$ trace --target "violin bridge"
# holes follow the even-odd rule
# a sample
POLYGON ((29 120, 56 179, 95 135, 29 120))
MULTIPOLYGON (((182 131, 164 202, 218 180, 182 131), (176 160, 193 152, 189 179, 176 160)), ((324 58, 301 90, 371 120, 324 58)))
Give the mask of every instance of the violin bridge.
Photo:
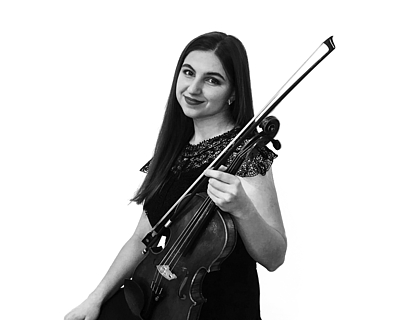
POLYGON ((169 269, 171 268, 167 265, 157 265, 156 267, 159 273, 166 279, 170 281, 175 279, 178 277, 169 269))

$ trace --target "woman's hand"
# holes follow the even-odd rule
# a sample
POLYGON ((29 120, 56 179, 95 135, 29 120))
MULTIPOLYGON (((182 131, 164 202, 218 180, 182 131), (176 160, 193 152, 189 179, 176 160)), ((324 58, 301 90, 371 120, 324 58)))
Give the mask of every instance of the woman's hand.
POLYGON ((213 201, 220 209, 233 215, 238 218, 244 218, 249 210, 253 205, 253 204, 243 188, 240 178, 231 174, 224 172, 227 168, 222 165, 219 170, 215 170, 209 169, 205 171, 205 176, 209 177, 209 181, 207 193, 213 201))
POLYGON ((99 303, 95 300, 89 297, 85 301, 75 308, 68 313, 64 318, 64 320, 94 320, 98 318, 100 312, 101 304, 99 303))
POLYGON ((264 176, 259 174, 253 177, 241 178, 232 175, 225 172, 226 168, 224 167, 219 170, 206 170, 205 175, 209 177, 208 194, 218 207, 231 214, 235 217, 235 224, 248 252, 253 259, 265 267, 270 271, 276 270, 284 261, 287 245, 286 237, 276 192, 271 168, 264 176))

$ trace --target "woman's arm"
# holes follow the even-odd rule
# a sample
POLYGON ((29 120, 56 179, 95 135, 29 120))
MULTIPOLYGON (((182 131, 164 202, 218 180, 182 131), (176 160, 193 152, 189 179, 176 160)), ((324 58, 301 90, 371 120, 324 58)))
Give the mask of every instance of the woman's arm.
POLYGON ((102 302, 104 302, 118 290, 122 285, 125 279, 132 277, 133 272, 136 267, 144 257, 141 253, 145 247, 141 241, 151 229, 151 226, 148 220, 147 215, 143 212, 137 226, 136 230, 132 236, 121 249, 105 276, 91 295, 95 297, 102 302))
POLYGON ((65 316, 65 320, 92 319, 96 319, 102 304, 109 298, 122 286, 123 282, 126 278, 130 278, 134 270, 144 257, 141 253, 145 246, 141 241, 151 229, 151 226, 148 220, 147 215, 143 212, 133 235, 122 248, 104 277, 96 288, 83 303, 74 309, 65 316))
POLYGON ((258 175, 254 177, 242 178, 220 171, 212 170, 207 170, 205 174, 210 177, 208 189, 208 193, 212 200, 224 211, 231 213, 234 218, 238 230, 249 254, 251 255, 253 259, 265 267, 270 271, 274 271, 284 262, 287 245, 286 237, 271 169, 264 176, 258 175))

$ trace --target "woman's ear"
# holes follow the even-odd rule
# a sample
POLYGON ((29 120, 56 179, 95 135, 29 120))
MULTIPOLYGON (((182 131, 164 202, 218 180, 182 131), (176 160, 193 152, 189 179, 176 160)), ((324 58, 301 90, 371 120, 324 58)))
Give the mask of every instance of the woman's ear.
POLYGON ((228 100, 228 105, 231 105, 235 100, 235 93, 234 91, 228 100))

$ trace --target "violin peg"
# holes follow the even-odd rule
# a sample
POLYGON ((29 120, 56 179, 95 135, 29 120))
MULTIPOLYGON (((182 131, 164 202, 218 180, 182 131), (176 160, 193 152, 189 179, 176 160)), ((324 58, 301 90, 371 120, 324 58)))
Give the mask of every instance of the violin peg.
POLYGON ((275 150, 280 150, 281 148, 281 144, 279 140, 272 139, 271 141, 275 150))

